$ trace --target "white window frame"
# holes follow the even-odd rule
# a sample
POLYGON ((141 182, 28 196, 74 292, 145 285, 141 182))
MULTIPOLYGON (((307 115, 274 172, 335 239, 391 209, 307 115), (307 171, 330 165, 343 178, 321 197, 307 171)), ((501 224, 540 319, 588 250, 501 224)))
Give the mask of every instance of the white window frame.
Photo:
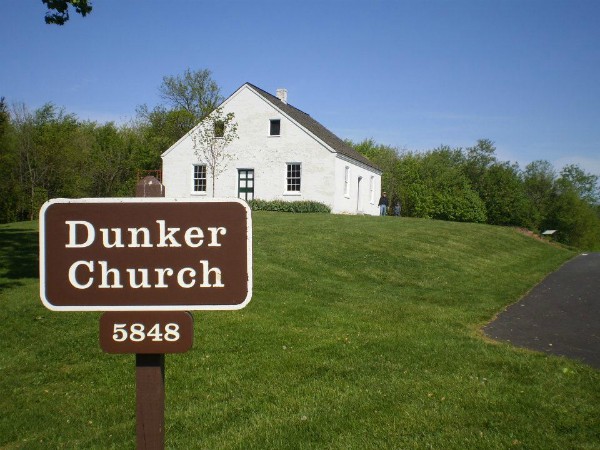
POLYGON ((192 187, 191 187, 193 195, 207 195, 208 180, 207 173, 207 168, 206 164, 192 164, 192 187), (204 169, 204 178, 200 177, 197 177, 196 169, 201 167, 205 168, 204 169), (201 181, 204 180, 204 190, 196 190, 197 185, 197 181, 201 181))
POLYGON ((302 163, 298 162, 287 162, 286 165, 285 182, 285 186, 284 195, 301 195, 302 183, 302 163), (299 166, 299 177, 290 177, 289 174, 291 166, 299 166), (293 179, 299 179, 299 190, 289 190, 290 182, 293 179))
POLYGON ((344 195, 346 198, 350 198, 350 168, 349 166, 345 166, 345 173, 344 184, 345 182, 344 189, 344 195))

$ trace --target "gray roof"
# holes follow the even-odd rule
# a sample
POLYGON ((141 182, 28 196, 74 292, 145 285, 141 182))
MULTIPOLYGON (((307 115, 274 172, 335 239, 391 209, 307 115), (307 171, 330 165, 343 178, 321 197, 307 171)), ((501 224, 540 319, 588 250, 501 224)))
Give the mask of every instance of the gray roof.
POLYGON ((245 83, 250 87, 258 94, 278 109, 290 117, 315 136, 324 142, 336 152, 348 157, 367 166, 380 171, 381 169, 360 153, 354 149, 306 113, 298 109, 287 103, 282 102, 279 98, 249 83, 245 83))

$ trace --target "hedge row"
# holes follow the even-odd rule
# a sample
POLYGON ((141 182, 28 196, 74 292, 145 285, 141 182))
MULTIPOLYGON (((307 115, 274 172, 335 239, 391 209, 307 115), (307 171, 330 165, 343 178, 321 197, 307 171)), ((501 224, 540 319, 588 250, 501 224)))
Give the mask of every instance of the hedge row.
POLYGON ((293 201, 291 202, 279 200, 268 201, 255 199, 248 202, 253 211, 271 211, 297 213, 331 213, 331 208, 324 204, 312 201, 293 201))

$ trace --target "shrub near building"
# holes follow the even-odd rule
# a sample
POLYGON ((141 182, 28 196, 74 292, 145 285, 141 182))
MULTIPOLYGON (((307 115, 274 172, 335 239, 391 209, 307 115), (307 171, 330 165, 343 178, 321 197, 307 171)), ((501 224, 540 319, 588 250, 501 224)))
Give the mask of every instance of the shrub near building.
POLYGON ((268 201, 257 199, 248 202, 253 211, 271 211, 297 213, 331 213, 331 208, 324 204, 318 202, 308 201, 299 201, 289 202, 278 200, 272 201, 268 201))

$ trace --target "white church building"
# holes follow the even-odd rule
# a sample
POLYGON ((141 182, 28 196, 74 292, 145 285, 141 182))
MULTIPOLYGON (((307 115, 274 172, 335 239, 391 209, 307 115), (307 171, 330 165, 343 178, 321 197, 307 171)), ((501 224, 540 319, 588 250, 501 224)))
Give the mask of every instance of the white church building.
MULTIPOLYGON (((375 165, 307 114, 287 103, 287 90, 278 88, 276 95, 272 95, 247 82, 225 100, 219 108, 224 114, 233 113, 238 138, 229 143, 225 151, 232 157, 223 164, 224 169, 215 179, 215 189, 214 196, 219 198, 238 197, 247 200, 253 199, 294 201, 299 200, 317 201, 328 205, 334 213, 379 215, 377 204, 381 193, 381 170, 375 165)), ((162 154, 163 164, 163 181, 166 197, 213 197, 210 171, 195 151, 192 136, 199 124, 162 154)))

